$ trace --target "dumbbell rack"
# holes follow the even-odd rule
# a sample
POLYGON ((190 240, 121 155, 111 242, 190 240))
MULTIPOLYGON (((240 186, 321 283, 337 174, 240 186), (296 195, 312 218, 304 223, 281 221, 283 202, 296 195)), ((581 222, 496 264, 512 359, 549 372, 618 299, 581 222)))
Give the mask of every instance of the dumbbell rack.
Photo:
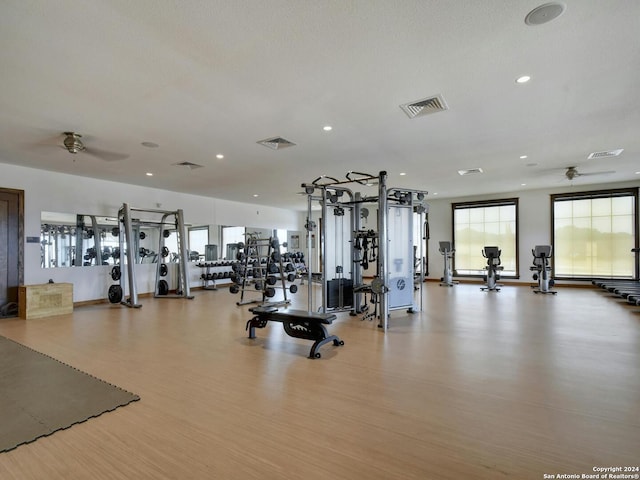
POLYGON ((205 270, 200 276, 203 282, 203 289, 208 290, 217 290, 218 280, 225 280, 229 281, 234 265, 239 262, 233 261, 222 261, 199 262, 196 266, 205 270))
MULTIPOLYGON (((260 238, 259 234, 247 234, 247 245, 239 244, 239 249, 244 251, 239 253, 240 265, 237 269, 234 285, 230 286, 230 293, 241 293, 240 301, 236 302, 238 306, 256 303, 275 305, 286 305, 290 303, 287 297, 286 278, 285 274, 286 270, 280 250, 280 245, 278 239, 274 237, 267 239, 260 238), (280 280, 284 296, 283 301, 273 302, 269 301, 275 294, 275 284, 280 280), (261 299, 250 299, 246 298, 250 292, 260 292, 261 299), (279 278, 274 275, 279 274, 279 278)), ((298 290, 296 286, 292 293, 298 290)))

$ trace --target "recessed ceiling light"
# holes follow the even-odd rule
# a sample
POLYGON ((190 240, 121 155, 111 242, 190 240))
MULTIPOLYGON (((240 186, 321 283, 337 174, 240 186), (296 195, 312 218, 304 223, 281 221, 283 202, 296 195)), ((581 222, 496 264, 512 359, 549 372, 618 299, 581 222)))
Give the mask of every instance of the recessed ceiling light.
POLYGON ((160 146, 157 143, 145 141, 146 142, 142 142, 141 145, 150 148, 156 148, 160 146))
POLYGON ((521 186, 525 186, 528 184, 525 183, 521 183, 521 186))
POLYGON ((330 131, 332 130, 332 126, 328 125, 327 125, 323 127, 323 130, 326 131, 330 131))
POLYGON ((436 192, 435 192, 431 195, 435 195, 434 196, 439 194, 436 192))
POLYGON ((149 176, 153 176, 153 173, 149 172, 147 172, 146 175, 149 176))
POLYGON ((224 157, 224 155, 222 154, 217 154, 216 157, 218 159, 223 159, 224 157))
POLYGON ((398 174, 401 176, 406 176, 407 175, 406 172, 402 172, 398 174))
POLYGON ((522 155, 518 158, 523 159, 525 159, 529 157, 526 155, 522 155))
POLYGON ((639 175, 640 173, 640 171, 635 172, 636 175, 639 175))
POLYGON ((526 75, 525 75, 516 79, 516 83, 521 84, 527 83, 531 78, 530 76, 526 75))
POLYGON ((259 197, 259 194, 253 194, 254 199, 255 198, 259 197))

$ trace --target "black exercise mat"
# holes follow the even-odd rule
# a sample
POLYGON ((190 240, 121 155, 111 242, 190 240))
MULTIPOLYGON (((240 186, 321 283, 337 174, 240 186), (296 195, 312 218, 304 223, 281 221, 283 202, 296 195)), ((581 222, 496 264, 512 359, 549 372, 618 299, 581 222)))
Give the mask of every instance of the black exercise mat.
POLYGON ((128 392, 69 366, 48 356, 1 336, 0 337, 0 452, 9 451, 19 446, 104 413, 138 400, 138 396, 128 392))

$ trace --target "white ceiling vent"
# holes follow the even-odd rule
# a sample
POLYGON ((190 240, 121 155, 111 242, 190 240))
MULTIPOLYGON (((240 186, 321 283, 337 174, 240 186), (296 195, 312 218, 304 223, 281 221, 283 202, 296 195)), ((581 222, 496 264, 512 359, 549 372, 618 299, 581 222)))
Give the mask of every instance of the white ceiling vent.
POLYGON ((281 137, 274 137, 258 141, 257 143, 272 149, 277 150, 293 146, 297 145, 296 144, 281 137))
POLYGON ((401 105, 400 108, 406 113, 409 118, 414 118, 434 113, 441 111, 448 110, 448 106, 442 95, 435 95, 437 96, 430 97, 420 100, 401 105))
POLYGON ((462 176, 467 175, 476 174, 480 174, 484 173, 482 169, 483 168, 471 168, 473 169, 459 170, 458 169, 458 174, 462 176))
POLYGON ((590 159, 594 159, 612 157, 618 156, 621 154, 624 149, 617 149, 615 150, 608 151, 594 152, 590 154, 589 154, 587 158, 590 159))
POLYGON ((185 161, 184 162, 176 163, 171 165, 177 166, 190 168, 188 169, 193 170, 199 168, 203 168, 203 166, 201 165, 195 164, 191 162, 185 161))

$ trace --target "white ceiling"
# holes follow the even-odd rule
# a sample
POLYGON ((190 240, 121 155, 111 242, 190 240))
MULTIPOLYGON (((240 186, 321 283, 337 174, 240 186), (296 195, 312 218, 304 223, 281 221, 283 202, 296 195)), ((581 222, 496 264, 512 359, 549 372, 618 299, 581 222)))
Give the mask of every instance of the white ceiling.
POLYGON ((545 0, 151 0, 3 0, 0 17, 0 162, 238 201, 293 208, 304 208, 299 185, 323 174, 340 177, 350 170, 372 173, 388 170, 390 186, 422 189, 448 197, 570 185, 563 175, 564 167, 577 166, 580 172, 616 171, 609 174, 578 177, 574 185, 640 180, 640 67, 640 0, 567 0, 564 14, 545 25, 527 26, 524 16, 545 0), (66 130, 81 132, 85 146, 130 155, 126 160, 105 161, 85 153, 73 155, 58 147, 66 130), (398 105, 441 93, 450 110, 409 120, 398 105), (278 135, 297 145, 277 152, 255 142, 278 135), (625 148, 619 157, 587 161, 590 152, 625 148), (483 175, 459 177, 457 169, 483 168, 483 175), (195 171, 171 165, 184 160, 205 166, 195 171), (525 74, 533 79, 521 86, 514 79, 525 74), (157 142, 159 148, 145 148, 140 142, 157 142))

